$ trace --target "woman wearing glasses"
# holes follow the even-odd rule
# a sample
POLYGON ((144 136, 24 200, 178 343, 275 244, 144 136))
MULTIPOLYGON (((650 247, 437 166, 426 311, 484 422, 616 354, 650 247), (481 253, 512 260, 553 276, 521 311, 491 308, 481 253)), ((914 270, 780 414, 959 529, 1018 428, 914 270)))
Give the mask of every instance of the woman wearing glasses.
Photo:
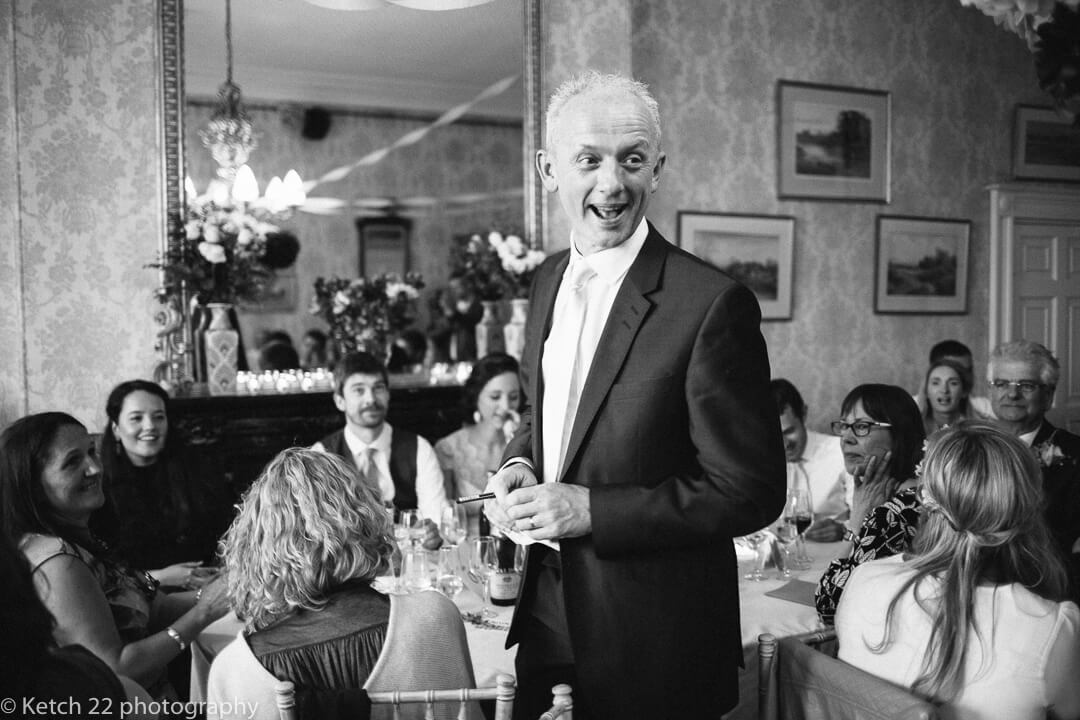
POLYGON ((846 537, 852 544, 848 555, 831 562, 819 582, 815 600, 819 614, 827 624, 832 624, 837 604, 852 569, 866 561, 901 553, 909 549, 918 525, 920 506, 916 493, 916 467, 921 458, 925 434, 918 407, 908 392, 896 386, 866 383, 857 387, 848 394, 841 406, 842 419, 832 423, 832 430, 840 439, 846 470, 853 478, 855 487, 846 537))
POLYGON ((1080 718, 1080 610, 1065 598, 1066 574, 1057 553, 1050 551, 1050 534, 1040 511, 1043 500, 1038 463, 1024 443, 990 424, 967 421, 934 436, 926 455, 920 489, 924 521, 912 554, 866 564, 853 572, 835 618, 841 659, 943 705, 944 717, 987 719, 1080 718))

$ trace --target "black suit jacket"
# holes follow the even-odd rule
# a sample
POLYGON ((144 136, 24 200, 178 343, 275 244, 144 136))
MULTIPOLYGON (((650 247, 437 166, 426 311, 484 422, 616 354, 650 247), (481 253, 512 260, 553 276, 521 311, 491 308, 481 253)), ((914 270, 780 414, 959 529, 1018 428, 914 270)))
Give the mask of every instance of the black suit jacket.
MULTIPOLYGON (((580 692, 607 717, 714 717, 737 702, 737 666, 742 662, 736 564, 731 538, 762 528, 782 511, 785 492, 785 463, 776 409, 769 393, 770 372, 757 301, 749 290, 709 264, 670 244, 652 228, 621 286, 604 329, 580 399, 560 480, 590 487, 592 534, 561 540, 564 599, 580 692)), ((505 457, 526 456, 542 469, 542 349, 550 327, 554 300, 570 254, 568 250, 549 258, 539 270, 532 292, 521 377, 531 406, 505 457)), ((532 603, 538 563, 530 557, 507 644, 516 643, 532 603)))

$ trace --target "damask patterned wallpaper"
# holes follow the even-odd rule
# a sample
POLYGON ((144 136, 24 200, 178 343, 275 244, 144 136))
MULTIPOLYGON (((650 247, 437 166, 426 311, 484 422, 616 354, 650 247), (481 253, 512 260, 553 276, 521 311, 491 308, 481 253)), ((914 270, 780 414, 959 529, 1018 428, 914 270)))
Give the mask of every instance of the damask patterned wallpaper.
MULTIPOLYGON (((493 197, 522 187, 522 126, 473 120, 437 128, 417 144, 395 150, 376 164, 358 168, 344 180, 319 186, 311 194, 349 200, 386 198, 419 202, 411 216, 410 269, 422 273, 426 284, 425 295, 446 284, 451 240, 457 235, 496 229, 505 232, 522 232, 522 196, 493 197), (465 194, 491 194, 493 198, 465 205, 451 201, 465 194)), ((323 140, 303 139, 294 112, 252 107, 248 110, 259 138, 249 162, 264 190, 268 179, 295 167, 305 180, 314 179, 330 170, 354 162, 371 152, 389 146, 406 134, 429 125, 429 120, 334 111, 329 132, 323 140)), ((281 224, 295 231, 302 245, 295 271, 296 306, 292 312, 242 312, 241 323, 246 347, 251 349, 253 337, 260 330, 286 330, 297 343, 308 328, 326 326, 308 313, 314 280, 319 276, 357 277, 359 273, 358 234, 352 211, 336 215, 315 215, 299 212, 281 224)), ((184 116, 188 171, 201 193, 215 173, 215 165, 208 151, 203 148, 198 135, 214 109, 203 104, 190 104, 184 116)))
POLYGON ((0 0, 0 279, 0 423, 4 424, 29 411, 66 410, 98 431, 102 425, 104 399, 111 386, 124 379, 148 376, 153 366, 152 292, 157 276, 142 265, 153 260, 158 241, 160 167, 156 139, 155 5, 144 0, 0 0))
MULTIPOLYGON (((668 164, 648 216, 669 240, 676 243, 678 210, 791 215, 796 218, 793 318, 763 323, 774 376, 788 377, 799 387, 810 406, 810 424, 820 429, 835 416, 844 393, 861 382, 889 382, 914 390, 921 384, 930 345, 952 337, 969 344, 980 367, 988 355, 988 210, 985 184, 1009 178, 1012 111, 1018 102, 1046 104, 1036 85, 1030 53, 1018 37, 995 27, 991 19, 955 0, 879 0, 873 3, 838 0, 761 0, 754 2, 631 0, 631 59, 619 68, 618 53, 604 53, 607 43, 624 44, 624 18, 617 13, 610 27, 606 10, 626 3, 598 0, 587 3, 559 0, 546 16, 549 77, 560 79, 590 64, 631 73, 651 85, 661 107, 668 164), (892 200, 890 204, 778 200, 776 192, 776 82, 780 78, 892 92, 892 200), (973 221, 969 313, 961 316, 874 315, 873 310, 874 217, 880 213, 969 219, 973 221)), ((551 241, 564 247, 567 241, 554 234, 551 241)))
MULTIPOLYGON (((1017 102, 1046 103, 1037 89, 1026 46, 980 13, 951 0, 818 0, 723 3, 706 0, 545 0, 546 72, 554 82, 587 65, 631 72, 653 85, 663 109, 669 165, 649 216, 673 242, 678 209, 790 215, 797 217, 793 320, 765 324, 774 372, 798 383, 811 406, 811 423, 819 427, 832 416, 843 393, 858 382, 877 380, 917 387, 930 343, 953 336, 971 345, 980 364, 986 358, 988 284, 985 184, 1008 177, 1012 109, 1017 102), (864 203, 780 202, 775 195, 775 84, 779 78, 889 90, 893 101, 892 204, 885 206, 864 203), (974 223, 969 314, 962 316, 879 316, 872 314, 873 227, 877 213, 970 218, 974 223)), ((65 407, 100 430, 101 405, 108 388, 122 378, 148 375, 152 364, 154 274, 143 269, 158 240, 160 166, 156 141, 153 4, 140 0, 0 0, 0 251, 0 423, 26 412, 65 407)), ((550 222, 549 246, 565 246, 565 231, 550 222)))

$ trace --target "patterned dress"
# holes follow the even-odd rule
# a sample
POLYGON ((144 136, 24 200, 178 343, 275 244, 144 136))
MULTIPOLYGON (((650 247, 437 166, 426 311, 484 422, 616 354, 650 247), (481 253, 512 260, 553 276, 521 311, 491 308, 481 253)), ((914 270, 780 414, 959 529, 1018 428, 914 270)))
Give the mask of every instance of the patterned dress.
MULTIPOLYGON (((81 546, 55 536, 29 533, 20 540, 19 547, 27 559, 34 573, 46 562, 59 555, 67 555, 76 558, 85 564, 99 585, 106 599, 119 635, 125 645, 145 638, 148 634, 152 602, 157 592, 157 582, 145 572, 101 559, 81 546)), ((145 689, 158 698, 171 691, 163 669, 160 678, 145 689)))
POLYGON ((909 550, 918 527, 921 508, 915 487, 909 487, 898 492, 889 500, 873 509, 864 520, 857 535, 852 541, 852 547, 847 557, 839 558, 830 563, 819 582, 815 597, 815 603, 819 614, 826 625, 832 625, 839 600, 852 570, 859 565, 874 559, 900 554, 909 550))

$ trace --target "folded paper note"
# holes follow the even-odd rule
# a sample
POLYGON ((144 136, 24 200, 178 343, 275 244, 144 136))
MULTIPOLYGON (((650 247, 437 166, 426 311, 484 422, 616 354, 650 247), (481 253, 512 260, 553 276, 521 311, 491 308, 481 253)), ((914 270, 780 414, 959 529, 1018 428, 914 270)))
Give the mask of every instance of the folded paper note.
POLYGON ((817 587, 815 583, 795 579, 790 581, 777 589, 766 592, 765 595, 793 602, 811 607, 815 607, 814 598, 814 594, 817 587))

